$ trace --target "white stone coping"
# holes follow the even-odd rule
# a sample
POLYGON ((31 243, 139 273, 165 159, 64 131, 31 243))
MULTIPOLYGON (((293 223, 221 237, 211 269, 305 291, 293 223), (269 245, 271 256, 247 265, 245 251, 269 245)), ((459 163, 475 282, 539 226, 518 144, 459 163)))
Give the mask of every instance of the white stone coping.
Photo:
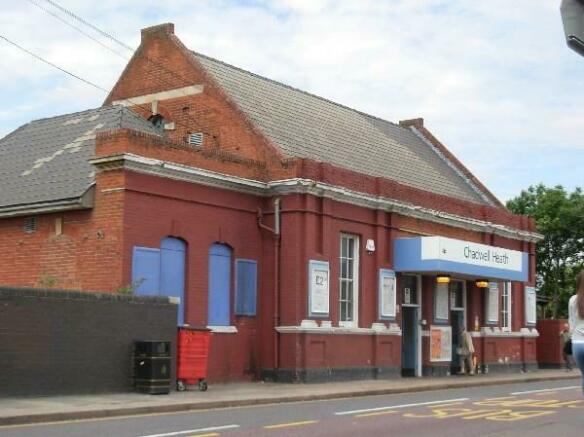
MULTIPOLYGON (((483 337, 511 338, 528 338, 532 337, 535 338, 539 337, 538 331, 534 328, 523 328, 519 331, 512 332, 512 331, 503 330, 497 327, 482 327, 480 331, 469 331, 472 337, 478 338, 483 337)), ((430 330, 422 330, 421 335, 424 337, 430 337, 430 330)))
POLYGON ((277 332, 284 334, 293 333, 297 334, 301 333, 305 333, 327 335, 394 335, 401 336, 401 328, 395 323, 391 323, 387 325, 384 323, 373 323, 371 328, 341 327, 333 327, 331 321, 320 321, 320 326, 316 320, 303 320, 299 326, 280 326, 276 327, 277 332))
POLYGON ((207 328, 211 330, 211 332, 215 333, 230 334, 237 333, 238 331, 236 326, 207 326, 207 328))

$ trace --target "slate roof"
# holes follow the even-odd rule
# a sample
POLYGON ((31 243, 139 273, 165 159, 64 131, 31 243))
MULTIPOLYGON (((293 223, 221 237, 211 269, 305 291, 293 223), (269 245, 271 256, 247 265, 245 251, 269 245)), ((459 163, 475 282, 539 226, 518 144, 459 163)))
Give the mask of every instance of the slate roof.
POLYGON ((154 134, 159 133, 153 125, 127 108, 120 106, 108 106, 95 109, 33 121, 23 126, 0 140, 0 210, 18 205, 48 203, 66 199, 80 198, 94 182, 94 168, 87 162, 95 153, 95 132, 120 128, 128 128, 154 134))
POLYGON ((193 51, 195 57, 234 101, 252 122, 287 156, 309 158, 366 174, 390 179, 412 187, 477 203, 491 205, 495 203, 454 169, 454 165, 441 156, 427 143, 409 129, 358 111, 233 66, 193 51))

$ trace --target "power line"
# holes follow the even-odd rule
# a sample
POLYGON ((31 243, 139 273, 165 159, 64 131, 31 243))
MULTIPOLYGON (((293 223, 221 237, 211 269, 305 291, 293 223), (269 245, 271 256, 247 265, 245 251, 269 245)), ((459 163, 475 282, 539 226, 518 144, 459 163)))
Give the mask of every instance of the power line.
POLYGON ((57 65, 30 51, 11 40, 4 36, 0 34, 0 38, 4 40, 15 47, 40 61, 57 69, 65 73, 70 76, 75 78, 93 87, 106 93, 110 92, 106 89, 65 69, 57 65))
MULTIPOLYGON (((110 91, 92 82, 57 65, 47 60, 33 52, 25 48, 4 36, 0 34, 0 38, 32 57, 76 79, 101 91, 107 95, 110 91)), ((152 111, 150 106, 146 104, 141 104, 133 101, 132 98, 123 99, 129 102, 133 105, 144 110, 152 115, 152 111)), ((175 120, 176 124, 185 128, 190 131, 192 127, 188 125, 175 120)), ((203 130, 202 132, 214 138, 214 135, 203 130)))
POLYGON ((127 56, 123 55, 84 31, 84 30, 78 27, 64 19, 57 14, 42 6, 34 0, 27 0, 27 1, 43 11, 48 14, 52 16, 66 25, 72 28, 86 37, 92 40, 109 51, 120 57, 125 60, 130 60, 127 56))
MULTIPOLYGON (((134 53, 135 49, 131 47, 109 33, 99 28, 63 6, 52 0, 43 0, 77 21, 85 25, 129 51, 134 53)), ((179 80, 186 81, 186 79, 174 71, 167 68, 163 65, 145 55, 138 55, 143 59, 168 73, 179 80)), ((167 82, 163 85, 173 85, 167 82)), ((157 79, 160 81, 163 79, 159 78, 157 79)))
MULTIPOLYGON (((55 68, 62 72, 63 72, 107 94, 109 94, 109 90, 106 89, 82 77, 70 72, 67 70, 45 59, 31 51, 23 47, 4 36, 0 34, 0 38, 27 54, 42 62, 55 68)), ((140 104, 132 101, 132 98, 128 98, 124 100, 126 100, 133 104, 133 105, 141 108, 152 114, 151 109, 148 105, 140 104)), ((175 123, 188 129, 191 127, 177 121, 175 123)))
MULTIPOLYGON (((50 5, 72 18, 119 45, 127 50, 134 52, 134 49, 113 36, 97 27, 81 17, 52 0, 44 0, 50 5)), ((78 27, 70 23, 51 11, 41 6, 35 0, 27 0, 32 4, 93 41, 120 57, 127 61, 128 58, 106 45, 78 27)), ((110 91, 98 86, 79 76, 75 75, 60 67, 45 60, 39 56, 19 46, 17 47, 38 59, 78 79, 99 89, 109 95, 110 91)), ((165 71, 182 81, 186 80, 182 76, 144 55, 138 56, 157 67, 165 71)), ((202 128, 201 124, 194 118, 187 115, 185 117, 199 127, 200 131, 210 136, 216 142, 216 136, 202 128)), ((153 114, 151 109, 148 105, 135 103, 130 97, 123 100, 125 100, 137 107, 144 109, 148 113, 153 114)), ((174 85, 153 74, 155 73, 150 73, 150 77, 153 81, 166 86, 174 86, 174 85)), ((192 130, 192 126, 190 126, 175 120, 176 124, 183 127, 188 131, 192 130)))
POLYGON ((62 12, 68 15, 77 21, 89 27, 103 36, 115 42, 133 53, 135 49, 127 45, 108 33, 100 29, 64 7, 55 2, 51 0, 44 0, 48 3, 62 12))

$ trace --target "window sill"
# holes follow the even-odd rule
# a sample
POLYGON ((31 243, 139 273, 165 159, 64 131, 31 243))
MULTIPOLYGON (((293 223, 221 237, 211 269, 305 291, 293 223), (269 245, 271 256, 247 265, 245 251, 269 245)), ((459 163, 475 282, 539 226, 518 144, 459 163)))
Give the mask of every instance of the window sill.
POLYGON ((208 326, 206 327, 212 331, 210 332, 216 333, 233 334, 238 332, 238 331, 236 326, 208 326))

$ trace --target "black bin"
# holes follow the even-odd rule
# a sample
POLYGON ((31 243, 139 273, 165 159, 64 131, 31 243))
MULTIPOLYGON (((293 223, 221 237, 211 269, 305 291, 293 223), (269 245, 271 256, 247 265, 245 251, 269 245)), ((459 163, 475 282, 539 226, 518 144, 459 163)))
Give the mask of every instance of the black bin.
POLYGON ((171 363, 170 342, 166 341, 136 341, 134 344, 134 382, 136 391, 143 393, 156 394, 168 394, 170 390, 171 376, 171 363))

